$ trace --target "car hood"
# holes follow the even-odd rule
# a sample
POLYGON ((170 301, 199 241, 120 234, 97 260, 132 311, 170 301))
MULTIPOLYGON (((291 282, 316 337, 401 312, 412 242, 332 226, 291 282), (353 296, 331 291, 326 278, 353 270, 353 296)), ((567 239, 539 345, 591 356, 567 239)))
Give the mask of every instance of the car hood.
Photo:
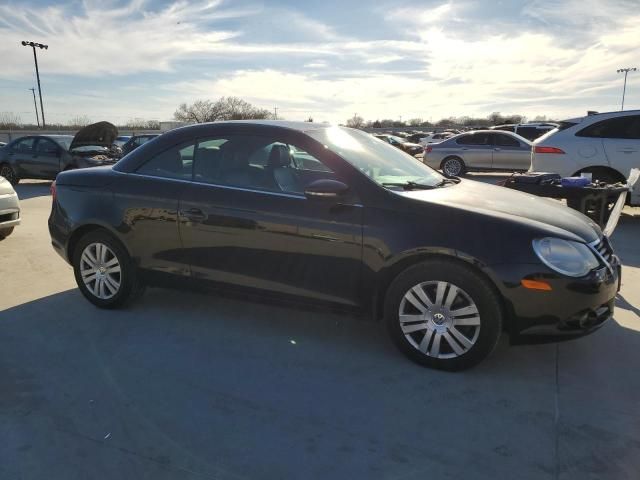
POLYGON ((561 236, 567 239, 589 243, 598 240, 602 235, 601 230, 594 222, 584 215, 554 200, 543 198, 506 188, 465 179, 458 184, 433 190, 419 190, 400 192, 401 195, 414 199, 494 216, 507 218, 529 224, 544 231, 549 235, 561 236))
POLYGON ((113 124, 103 121, 86 126, 79 131, 78 131, 72 141, 69 150, 83 146, 99 146, 110 147, 118 136, 118 129, 113 124))
POLYGON ((4 195, 11 194, 15 193, 14 189, 11 183, 3 177, 0 177, 0 195, 4 195))

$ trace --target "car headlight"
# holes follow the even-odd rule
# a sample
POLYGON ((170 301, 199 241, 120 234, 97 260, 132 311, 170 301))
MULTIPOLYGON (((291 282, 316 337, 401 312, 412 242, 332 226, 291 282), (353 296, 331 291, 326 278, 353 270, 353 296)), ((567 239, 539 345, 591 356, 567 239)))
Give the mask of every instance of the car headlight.
POLYGON ((581 277, 585 275, 593 269, 599 266, 599 262, 594 254, 588 246, 582 243, 549 237, 539 239, 535 239, 532 243, 534 251, 543 263, 555 271, 564 275, 575 277, 581 277))

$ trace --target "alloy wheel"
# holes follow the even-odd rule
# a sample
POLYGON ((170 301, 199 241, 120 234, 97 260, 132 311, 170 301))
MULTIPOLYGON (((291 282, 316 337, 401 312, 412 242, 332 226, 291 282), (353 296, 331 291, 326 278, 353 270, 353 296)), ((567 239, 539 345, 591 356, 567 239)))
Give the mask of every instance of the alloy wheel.
POLYGON ((120 289, 122 281, 120 262, 114 252, 107 245, 97 242, 86 246, 82 253, 80 260, 80 273, 84 284, 88 291, 98 298, 104 300, 110 299, 116 295, 120 289))
POLYGON ((426 356, 443 359, 459 357, 469 351, 477 341, 481 326, 480 314, 475 303, 467 293, 455 285, 444 281, 431 281, 417 284, 406 292, 399 306, 399 320, 402 332, 409 343, 416 349, 426 356))
POLYGON ((443 166, 443 170, 446 175, 451 176, 459 176, 462 169, 462 165, 460 160, 453 158, 448 160, 447 160, 443 166))
POLYGON ((15 180, 15 174, 13 170, 10 166, 6 165, 3 165, 0 169, 0 176, 3 177, 11 183, 14 184, 15 180))

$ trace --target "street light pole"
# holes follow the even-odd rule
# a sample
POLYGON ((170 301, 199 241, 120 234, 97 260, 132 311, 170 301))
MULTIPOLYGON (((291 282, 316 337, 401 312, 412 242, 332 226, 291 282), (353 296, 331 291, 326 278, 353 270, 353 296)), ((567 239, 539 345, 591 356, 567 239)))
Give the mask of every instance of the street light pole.
POLYGON ((33 95, 34 106, 36 115, 37 123, 38 127, 40 127, 40 122, 37 108, 37 104, 35 96, 35 89, 33 88, 28 89, 31 90, 33 95))
POLYGON ((625 68, 619 69, 618 68, 617 73, 624 73, 624 79, 623 90, 622 99, 621 110, 624 110, 624 106, 625 94, 626 90, 627 76, 630 71, 633 72, 637 71, 637 67, 633 67, 631 68, 625 68))
POLYGON ((37 47, 41 49, 48 49, 48 45, 46 45, 29 41, 23 41, 20 43, 24 46, 28 46, 32 47, 33 51, 37 80, 40 101, 40 105, 42 118, 42 128, 46 127, 43 105, 38 65, 37 59, 36 48, 37 47))

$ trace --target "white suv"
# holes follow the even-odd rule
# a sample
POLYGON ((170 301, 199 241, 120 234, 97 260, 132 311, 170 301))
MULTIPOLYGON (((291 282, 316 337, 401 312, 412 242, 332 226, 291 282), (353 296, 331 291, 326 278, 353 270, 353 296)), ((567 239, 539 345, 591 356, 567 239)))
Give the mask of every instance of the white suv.
MULTIPOLYGON (((631 110, 590 115, 561 122, 557 128, 534 141, 531 157, 531 171, 557 173, 563 176, 574 176, 583 173, 591 173, 594 179, 612 183, 626 181, 632 168, 640 168, 640 110, 631 110)), ((640 205, 640 192, 637 187, 630 199, 632 205, 640 205)))

